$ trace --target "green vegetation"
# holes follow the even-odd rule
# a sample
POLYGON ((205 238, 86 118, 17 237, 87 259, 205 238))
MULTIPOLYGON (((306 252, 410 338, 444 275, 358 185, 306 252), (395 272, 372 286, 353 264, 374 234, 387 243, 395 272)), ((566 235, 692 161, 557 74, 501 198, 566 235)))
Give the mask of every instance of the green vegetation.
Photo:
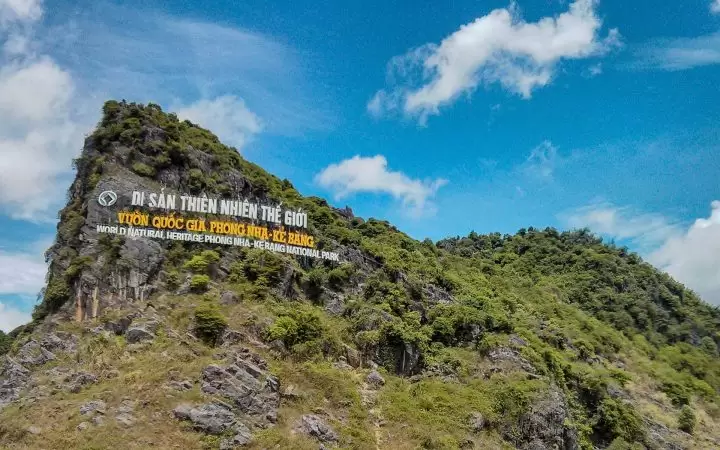
POLYGON ((211 264, 217 263, 220 259, 220 257, 218 253, 212 250, 205 250, 199 254, 195 255, 189 260, 185 263, 183 267, 187 270, 189 270, 194 273, 205 273, 208 269, 211 264))
POLYGON ((10 349, 12 343, 12 339, 8 336, 1 330, 0 331, 0 356, 1 356, 8 352, 10 349))
POLYGON ((212 301, 204 300, 195 310, 195 330, 199 337, 207 343, 211 345, 215 345, 227 327, 228 323, 226 318, 222 313, 218 305, 212 301))
POLYGON ((155 174, 155 169, 147 164, 141 162, 133 163, 132 170, 139 175, 147 177, 153 177, 155 174))
POLYGON ((277 318, 273 324, 267 329, 267 341, 281 340, 288 349, 292 349, 298 353, 304 351, 308 348, 318 348, 325 333, 319 314, 313 309, 308 307, 290 308, 279 308, 277 318))
MULTIPOLYGON (((192 243, 166 242, 163 266, 166 287, 176 289, 185 273, 192 273, 191 289, 198 294, 207 291, 212 276, 213 288, 234 290, 242 300, 232 312, 205 302, 175 318, 186 331, 194 316, 198 332, 214 343, 224 326, 253 330, 268 343, 282 342, 283 358, 275 362, 279 373, 306 387, 313 402, 288 405, 286 414, 298 414, 346 395, 348 405, 341 405, 346 448, 367 448, 368 430, 365 411, 356 400, 358 383, 332 368, 327 360, 357 349, 362 360, 380 363, 389 381, 378 395, 378 405, 388 423, 385 438, 396 448, 459 448, 469 438, 468 415, 477 411, 486 418, 487 430, 471 438, 481 448, 498 448, 522 431, 511 426, 551 389, 560 393, 568 408, 567 426, 576 432, 580 448, 633 449, 653 436, 645 430, 644 418, 705 436, 720 432, 706 423, 720 418, 720 357, 720 310, 704 303, 693 293, 625 248, 606 243, 586 230, 523 229, 512 235, 473 233, 436 242, 414 240, 385 221, 355 218, 334 209, 322 198, 301 196, 287 180, 281 180, 242 158, 235 149, 222 145, 212 133, 153 106, 107 101, 102 120, 92 138, 95 153, 77 160, 78 179, 71 189, 70 203, 61 213, 57 242, 53 248, 49 282, 34 317, 39 320, 71 299, 74 279, 99 255, 116 262, 124 241, 104 237, 99 246, 100 254, 79 257, 81 229, 87 213, 84 199, 100 175, 117 168, 160 178, 172 169, 178 178, 177 190, 219 196, 239 196, 229 180, 244 179, 243 195, 266 199, 308 212, 311 232, 319 249, 346 250, 349 261, 339 264, 296 258, 257 249, 222 248, 212 252, 192 243), (303 376, 329 385, 311 386, 303 382, 303 376), (124 160, 115 154, 118 148, 131 149, 124 160), (495 354, 506 355, 505 361, 493 361, 495 354), (403 377, 419 375, 412 383, 403 377)), ((309 444, 281 434, 292 426, 283 422, 258 438, 262 445, 304 448, 309 444)))
POLYGON ((678 421, 679 428, 687 433, 692 434, 695 429, 697 420, 695 414, 693 410, 689 405, 686 405, 681 409, 678 421))
POLYGON ((197 274, 192 276, 190 283, 190 287, 192 291, 198 292, 202 292, 206 290, 210 281, 210 277, 206 275, 201 275, 197 274))

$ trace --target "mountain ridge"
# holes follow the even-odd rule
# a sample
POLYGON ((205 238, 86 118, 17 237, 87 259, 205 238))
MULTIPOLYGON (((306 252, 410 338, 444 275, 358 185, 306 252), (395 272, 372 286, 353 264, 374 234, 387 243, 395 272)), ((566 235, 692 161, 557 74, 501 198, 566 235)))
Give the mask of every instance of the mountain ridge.
POLYGON ((315 448, 319 445, 347 448, 717 448, 720 381, 720 312, 625 248, 609 247, 587 230, 524 229, 513 235, 488 234, 418 242, 385 221, 355 217, 349 208, 336 209, 319 197, 302 197, 288 180, 281 180, 246 160, 208 131, 164 112, 158 105, 108 101, 97 129, 86 140, 66 207, 61 210, 56 241, 48 251, 49 273, 42 300, 33 313, 33 323, 0 337, 0 348, 6 353, 0 373, 0 446, 64 445, 135 448, 120 436, 126 431, 140 442, 166 448, 181 443, 189 448, 245 447, 315 448), (296 258, 263 250, 101 235, 92 227, 113 217, 96 200, 101 191, 163 190, 285 204, 306 211, 317 248, 339 253, 342 263, 296 258), (117 416, 89 423, 81 409, 98 400, 117 416), (51 425, 41 417, 50 404, 65 421, 51 425), (123 387, 140 387, 135 398, 122 398, 123 387), (164 386, 171 390, 165 397, 148 391, 164 386), (47 428, 28 431, 28 418, 47 428), (151 433, 153 425, 168 432, 164 438, 151 433), (128 404, 148 404, 148 413, 128 404), (96 436, 83 432, 92 426, 96 436))

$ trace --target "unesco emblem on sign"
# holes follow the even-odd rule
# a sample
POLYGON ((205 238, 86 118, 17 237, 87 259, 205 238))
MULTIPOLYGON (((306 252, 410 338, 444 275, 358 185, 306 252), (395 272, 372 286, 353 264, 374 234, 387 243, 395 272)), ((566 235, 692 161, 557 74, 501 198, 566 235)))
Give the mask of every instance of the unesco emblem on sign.
POLYGON ((117 199, 117 194, 112 191, 105 191, 100 194, 98 198, 98 202, 101 206, 108 207, 112 206, 116 203, 117 199))

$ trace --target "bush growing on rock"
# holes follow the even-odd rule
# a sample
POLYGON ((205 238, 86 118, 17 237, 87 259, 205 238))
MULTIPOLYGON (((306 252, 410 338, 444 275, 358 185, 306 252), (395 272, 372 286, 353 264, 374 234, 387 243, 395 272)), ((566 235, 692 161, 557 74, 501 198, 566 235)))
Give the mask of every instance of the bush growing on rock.
POLYGON ((601 429, 612 439, 620 437, 629 442, 635 442, 644 438, 644 432, 642 419, 632 406, 620 400, 607 397, 603 399, 598 409, 600 425, 601 429))
POLYGON ((318 298, 322 292, 322 287, 325 282, 325 273, 321 269, 315 268, 307 273, 304 277, 304 281, 305 289, 306 293, 309 298, 314 300, 318 298))
POLYGON ((212 264, 216 263, 221 259, 218 253, 212 250, 206 250, 201 253, 194 256, 184 264, 184 268, 198 274, 205 273, 208 269, 211 263, 212 264))
POLYGON ((679 428, 687 433, 692 434, 694 431, 696 424, 696 417, 693 409, 688 405, 686 405, 681 409, 678 421, 679 428))
POLYGON ((345 284, 349 282, 350 278, 354 272, 354 266, 351 264, 342 264, 342 265, 331 270, 328 274, 328 282, 331 288, 338 290, 342 289, 345 285, 345 284))
POLYGON ((147 164, 140 162, 138 162, 132 165, 132 170, 139 175, 147 177, 154 177, 155 173, 155 169, 147 164))
POLYGON ((202 340, 211 345, 217 343, 222 334, 226 330, 228 324, 227 320, 220 310, 219 306, 212 301, 204 300, 200 305, 196 307, 195 314, 195 331, 202 340))
POLYGON ((0 356, 1 356, 8 352, 10 349, 12 342, 11 338, 6 335, 1 329, 0 332, 0 356))
POLYGON ((281 340, 287 348, 296 353, 302 353, 309 355, 320 351, 319 345, 324 340, 326 331, 322 323, 319 313, 309 306, 302 306, 298 305, 297 307, 280 309, 277 320, 268 328, 266 335, 267 341, 281 340))
POLYGON ((208 285, 210 281, 210 277, 206 275, 201 275, 197 274, 192 276, 190 283, 190 287, 193 291, 200 292, 206 290, 208 285))

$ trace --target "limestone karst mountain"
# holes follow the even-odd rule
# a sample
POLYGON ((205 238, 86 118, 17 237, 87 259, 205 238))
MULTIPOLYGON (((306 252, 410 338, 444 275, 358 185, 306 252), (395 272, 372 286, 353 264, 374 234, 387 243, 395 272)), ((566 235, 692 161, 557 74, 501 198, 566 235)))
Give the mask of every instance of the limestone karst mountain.
MULTIPOLYGON (((471 235, 436 242, 413 240, 386 222, 355 217, 349 208, 335 209, 322 199, 300 195, 288 180, 277 179, 219 142, 213 134, 154 106, 108 101, 96 131, 87 138, 48 259, 50 263, 47 284, 32 323, 0 337, 0 448, 84 449, 167 448, 409 449, 504 448, 537 449, 661 449, 720 448, 720 312, 625 249, 605 244, 587 230, 524 229, 513 235, 471 235), (134 204, 132 192, 216 199, 282 207, 307 216, 307 229, 295 227, 296 238, 281 237, 285 251, 256 247, 250 241, 275 240, 274 228, 246 220, 245 240, 196 242, 167 226, 169 214, 143 209, 134 204), (135 231, 153 229, 153 217, 166 217, 162 236, 107 233, 118 224, 119 214, 130 213, 135 231), (314 248, 320 256, 287 253, 292 248, 314 248)), ((211 207, 198 206, 172 216, 186 220, 225 221, 211 207)))

